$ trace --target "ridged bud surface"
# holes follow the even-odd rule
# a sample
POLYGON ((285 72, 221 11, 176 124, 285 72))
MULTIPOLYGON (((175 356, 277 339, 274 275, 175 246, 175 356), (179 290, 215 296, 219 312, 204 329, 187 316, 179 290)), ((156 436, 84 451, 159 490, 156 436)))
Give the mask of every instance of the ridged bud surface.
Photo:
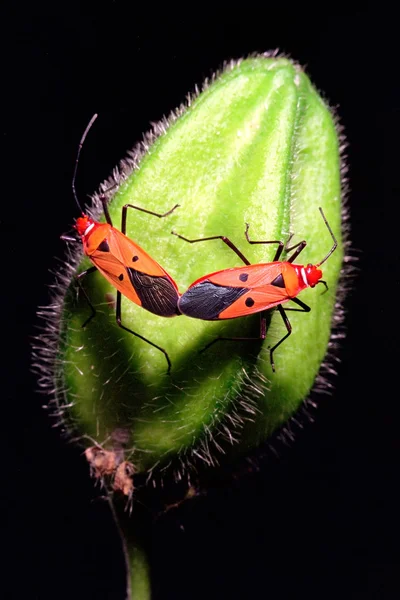
MULTIPOLYGON (((215 465, 226 452, 242 453, 264 441, 297 410, 311 390, 327 350, 332 325, 335 297, 342 262, 340 157, 338 134, 330 110, 300 68, 285 58, 258 57, 230 65, 164 127, 161 123, 138 161, 137 153, 120 167, 122 183, 112 197, 109 207, 114 226, 120 227, 122 206, 128 203, 161 213, 180 205, 170 216, 160 219, 132 210, 128 212, 127 234, 169 272, 183 293, 194 280, 211 272, 241 265, 239 258, 219 240, 191 245, 171 234, 171 229, 188 238, 227 235, 252 263, 265 263, 273 259, 276 246, 248 244, 244 236, 245 224, 250 224, 250 237, 255 240, 286 240, 293 233, 292 244, 306 239, 307 246, 297 261, 303 264, 320 262, 332 246, 332 240, 317 208, 322 207, 340 246, 322 267, 330 291, 324 294, 322 286, 302 292, 299 298, 312 308, 309 314, 288 312, 294 333, 275 352, 276 373, 272 373, 268 348, 283 336, 286 330, 278 313, 273 311, 265 342, 219 342, 200 355, 199 351, 217 336, 255 337, 259 330, 259 314, 224 322, 206 322, 185 317, 160 318, 123 299, 122 307, 124 324, 166 350, 172 362, 171 376, 166 375, 166 360, 161 352, 117 327, 110 294, 116 293, 99 273, 88 276, 83 285, 98 313, 83 330, 81 326, 91 312, 81 293, 77 301, 76 284, 72 283, 65 297, 57 371, 58 400, 61 405, 74 404, 68 411, 76 429, 101 444, 122 430, 138 473, 178 458, 184 471, 194 459, 215 465)), ((91 266, 85 258, 79 269, 91 266)))

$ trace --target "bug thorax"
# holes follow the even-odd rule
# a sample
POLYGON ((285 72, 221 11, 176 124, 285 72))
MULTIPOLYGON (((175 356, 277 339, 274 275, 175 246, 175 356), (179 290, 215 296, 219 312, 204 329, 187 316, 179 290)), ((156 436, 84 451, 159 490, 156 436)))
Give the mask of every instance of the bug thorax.
POLYGON ((313 287, 321 280, 322 276, 322 272, 317 266, 310 264, 308 264, 304 269, 305 274, 309 287, 313 287))

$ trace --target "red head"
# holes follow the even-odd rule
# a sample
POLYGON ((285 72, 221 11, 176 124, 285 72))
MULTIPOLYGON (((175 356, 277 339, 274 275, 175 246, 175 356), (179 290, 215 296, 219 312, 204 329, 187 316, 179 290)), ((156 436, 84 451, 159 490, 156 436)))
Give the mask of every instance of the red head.
POLYGON ((317 265, 308 264, 304 269, 305 275, 309 286, 314 288, 316 284, 319 283, 322 277, 322 272, 318 267, 319 265, 315 266, 317 265))
POLYGON ((93 219, 88 216, 82 213, 82 217, 77 218, 76 221, 75 228, 82 237, 83 237, 88 230, 89 227, 94 224, 94 223, 93 219))

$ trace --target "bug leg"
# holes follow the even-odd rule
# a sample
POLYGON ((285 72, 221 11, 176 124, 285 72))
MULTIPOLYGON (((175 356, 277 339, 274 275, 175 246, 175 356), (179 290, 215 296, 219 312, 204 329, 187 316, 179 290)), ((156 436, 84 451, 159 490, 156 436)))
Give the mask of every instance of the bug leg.
POLYGON ((260 332, 258 337, 218 337, 204 347, 199 353, 202 353, 209 348, 215 343, 221 341, 251 341, 264 340, 266 337, 266 311, 260 313, 260 332))
POLYGON ((311 308, 299 299, 297 298, 291 298, 291 301, 295 303, 302 308, 297 308, 287 307, 283 310, 287 311, 304 312, 310 312, 311 308))
POLYGON ((292 332, 292 327, 286 313, 289 310, 299 312, 310 312, 310 307, 300 300, 296 298, 291 298, 292 301, 300 306, 300 308, 287 308, 283 309, 282 306, 278 305, 277 308, 283 320, 287 330, 287 334, 276 344, 270 349, 270 360, 272 369, 275 373, 275 366, 273 358, 273 353, 276 349, 283 341, 289 337, 292 332))
POLYGON ((96 311, 90 299, 82 285, 80 279, 93 272, 97 271, 97 268, 93 266, 84 271, 83 271, 76 276, 76 281, 78 286, 80 290, 84 296, 91 310, 91 314, 84 322, 81 327, 84 328, 92 319, 96 315, 96 311))
MULTIPOLYGON (((297 249, 293 254, 292 256, 288 258, 286 262, 292 263, 299 255, 303 250, 306 247, 307 243, 305 240, 302 241, 290 247, 285 247, 286 252, 289 252, 297 248, 297 249)), ((293 234, 289 237, 288 244, 291 238, 292 238, 293 234)))
POLYGON ((284 309, 279 305, 278 304, 277 308, 283 320, 287 330, 287 333, 282 337, 280 341, 271 348, 270 349, 270 358, 271 366, 274 373, 275 371, 275 364, 273 358, 273 353, 276 349, 283 341, 289 337, 292 332, 292 327, 284 309))
POLYGON ((163 348, 157 345, 141 335, 128 328, 122 324, 121 303, 121 293, 117 290, 116 314, 116 319, 118 326, 126 331, 148 343, 150 345, 156 348, 163 353, 166 359, 168 365, 167 374, 170 375, 171 366, 171 362, 167 353, 163 348))
POLYGON ((250 240, 248 233, 249 228, 249 224, 246 223, 245 236, 248 243, 253 244, 278 244, 277 250, 272 262, 277 262, 280 258, 284 249, 286 252, 290 252, 297 248, 297 249, 290 258, 287 259, 287 262, 292 263, 299 255, 306 246, 306 241, 302 241, 290 247, 288 245, 293 236, 293 234, 290 235, 285 245, 282 241, 275 240, 271 241, 260 241, 250 240))
POLYGON ((108 209, 108 204, 107 200, 106 193, 115 187, 118 184, 115 184, 115 185, 109 188, 99 196, 100 201, 101 201, 104 213, 106 220, 109 225, 113 226, 112 220, 108 209))
POLYGON ((246 223, 245 236, 248 243, 253 244, 278 244, 278 247, 274 258, 273 261, 274 262, 278 261, 281 255, 284 248, 284 243, 281 241, 276 240, 268 241, 260 241, 250 240, 248 233, 249 227, 250 227, 248 223, 246 223))
POLYGON ((230 239, 225 236, 213 236, 204 238, 194 239, 189 239, 173 231, 170 233, 189 243, 194 243, 213 240, 219 239, 223 241, 228 247, 232 249, 243 262, 247 265, 252 264, 248 260, 240 251, 230 240, 230 239))
MULTIPOLYGON (((273 372, 275 372, 275 365, 273 357, 273 354, 280 344, 288 338, 292 332, 292 327, 285 311, 290 310, 300 312, 308 312, 311 310, 309 306, 297 298, 293 298, 292 301, 297 304, 301 308, 288 308, 284 309, 279 305, 276 307, 280 314, 283 320, 287 330, 287 332, 281 339, 281 340, 270 349, 270 361, 273 372)), ((266 337, 266 311, 260 313, 260 333, 258 337, 218 337, 203 348, 200 352, 201 353, 210 348, 215 343, 221 341, 249 341, 264 340, 266 337)))
POLYGON ((132 208, 159 218, 163 218, 171 214, 174 210, 181 205, 177 204, 172 208, 168 211, 162 214, 151 211, 131 204, 127 204, 123 206, 122 211, 121 231, 124 235, 126 232, 126 226, 127 212, 128 208, 132 208))

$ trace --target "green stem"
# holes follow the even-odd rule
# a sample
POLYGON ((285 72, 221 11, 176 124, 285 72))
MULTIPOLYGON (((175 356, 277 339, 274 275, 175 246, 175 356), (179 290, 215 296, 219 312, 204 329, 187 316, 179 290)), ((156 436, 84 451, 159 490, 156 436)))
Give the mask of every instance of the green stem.
POLYGON ((148 552, 148 542, 151 537, 149 517, 139 507, 135 507, 135 511, 131 513, 126 511, 126 506, 119 501, 116 507, 110 497, 109 504, 114 520, 116 526, 120 534, 125 559, 126 575, 126 600, 151 600, 151 587, 150 568, 148 552))
POLYGON ((150 571, 149 566, 145 552, 138 546, 131 545, 129 548, 130 564, 130 589, 131 594, 130 598, 133 600, 149 600, 151 596, 150 571))

